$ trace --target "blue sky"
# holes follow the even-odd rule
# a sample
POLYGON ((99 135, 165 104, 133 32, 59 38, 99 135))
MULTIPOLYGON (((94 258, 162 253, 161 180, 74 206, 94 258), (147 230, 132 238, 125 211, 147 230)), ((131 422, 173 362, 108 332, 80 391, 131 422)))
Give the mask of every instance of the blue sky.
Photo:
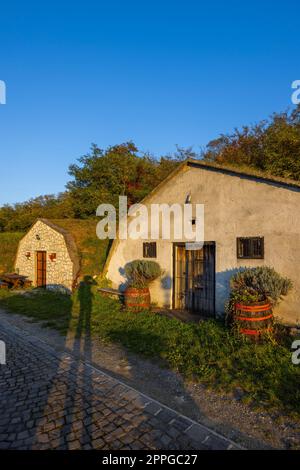
POLYGON ((175 145, 201 147, 221 133, 229 132, 235 127, 254 122, 292 106, 290 98, 292 81, 300 78, 299 62, 300 46, 300 3, 295 1, 223 1, 206 2, 196 1, 101 1, 68 2, 46 1, 6 2, 1 4, 0 27, 0 79, 7 83, 7 105, 0 105, 0 204, 17 202, 42 194, 56 193, 63 190, 68 178, 67 166, 88 151, 92 141, 103 147, 132 139, 142 151, 149 151, 158 156, 175 150, 175 145))

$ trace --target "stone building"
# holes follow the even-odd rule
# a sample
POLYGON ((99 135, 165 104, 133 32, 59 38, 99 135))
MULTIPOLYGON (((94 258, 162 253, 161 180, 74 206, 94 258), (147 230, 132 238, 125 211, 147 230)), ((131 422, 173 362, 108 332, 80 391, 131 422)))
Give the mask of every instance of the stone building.
MULTIPOLYGON (((15 270, 21 274, 27 276, 32 281, 32 285, 36 287, 63 287, 70 291, 76 286, 80 277, 85 274, 94 275, 95 273, 90 266, 85 263, 85 254, 84 250, 88 250, 85 246, 90 240, 95 241, 96 237, 95 229, 96 225, 94 221, 86 220, 64 219, 60 220, 38 219, 29 230, 24 237, 20 240, 15 261, 15 270)), ((95 252, 94 256, 98 256, 95 252)))
POLYGON ((185 240, 166 240, 159 236, 157 240, 145 239, 115 239, 105 267, 105 272, 113 287, 121 289, 127 284, 124 275, 124 266, 132 260, 147 258, 156 260, 164 271, 164 276, 153 283, 150 287, 152 301, 161 307, 185 309, 213 316, 224 313, 224 306, 229 294, 229 282, 231 277, 241 267, 269 266, 274 267, 277 272, 293 280, 294 288, 274 312, 287 323, 300 322, 300 184, 276 178, 268 178, 231 168, 226 168, 192 159, 184 162, 141 202, 146 205, 165 203, 171 205, 176 202, 182 205, 188 200, 195 204, 203 204, 205 221, 204 232, 205 243, 202 250, 186 250, 185 240))

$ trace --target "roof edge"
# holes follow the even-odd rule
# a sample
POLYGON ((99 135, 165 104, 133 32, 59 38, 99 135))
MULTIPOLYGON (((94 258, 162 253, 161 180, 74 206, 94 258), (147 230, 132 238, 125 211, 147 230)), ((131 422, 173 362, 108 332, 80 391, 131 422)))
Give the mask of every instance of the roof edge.
POLYGON ((28 230, 25 235, 33 228, 36 223, 41 222, 48 226, 50 228, 54 230, 58 233, 63 236, 70 258, 73 262, 74 268, 77 272, 76 271, 75 277, 77 276, 80 270, 81 266, 80 257, 78 252, 78 248, 72 233, 66 230, 58 225, 54 224, 50 219, 44 218, 37 218, 36 220, 28 230))
POLYGON ((213 171, 217 171, 221 172, 226 173, 233 176, 244 177, 266 183, 293 189, 297 188, 300 192, 300 182, 295 181, 290 179, 283 178, 270 175, 265 175, 257 170, 253 170, 253 171, 241 168, 231 165, 223 165, 213 162, 207 162, 203 160, 198 160, 189 158, 184 162, 189 166, 194 166, 213 171))

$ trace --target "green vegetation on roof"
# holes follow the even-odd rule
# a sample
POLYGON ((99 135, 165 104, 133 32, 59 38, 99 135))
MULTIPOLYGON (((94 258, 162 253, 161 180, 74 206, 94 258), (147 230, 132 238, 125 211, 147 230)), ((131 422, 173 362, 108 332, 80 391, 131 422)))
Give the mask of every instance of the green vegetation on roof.
POLYGON ((80 277, 87 275, 96 275, 102 272, 109 248, 109 240, 100 240, 96 234, 96 227, 98 220, 92 219, 49 219, 50 222, 60 227, 70 233, 73 237, 75 241, 80 259, 81 268, 80 269, 80 277))
MULTIPOLYGON (((80 277, 87 275, 95 276, 101 273, 109 250, 109 240, 100 240, 96 234, 96 230, 97 220, 93 219, 48 219, 49 222, 63 229, 72 235, 76 244, 80 261, 80 277)), ((13 272, 15 259, 19 242, 26 232, 4 232, 0 234, 0 272, 13 272)))
POLYGON ((238 175, 243 175, 253 177, 259 180, 263 180, 280 184, 288 186, 300 188, 300 182, 292 179, 291 178, 275 176, 269 171, 263 171, 251 166, 243 164, 237 164, 225 162, 219 163, 215 161, 199 160, 189 158, 185 163, 198 165, 200 167, 205 167, 215 169, 227 171, 234 173, 238 175))
POLYGON ((4 232, 0 234, 0 273, 9 272, 14 272, 14 263, 19 241, 25 234, 21 232, 4 232))

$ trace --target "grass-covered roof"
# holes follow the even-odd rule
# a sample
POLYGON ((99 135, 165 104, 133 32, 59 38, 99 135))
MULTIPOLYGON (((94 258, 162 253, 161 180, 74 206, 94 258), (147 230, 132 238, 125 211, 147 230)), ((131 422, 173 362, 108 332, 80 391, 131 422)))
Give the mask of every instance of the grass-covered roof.
MULTIPOLYGON (((39 219, 53 228, 64 234, 67 244, 71 245, 68 241, 69 234, 75 242, 77 253, 79 257, 80 267, 79 273, 80 277, 87 275, 95 276, 101 273, 106 259, 109 246, 109 240, 100 240, 96 234, 96 228, 97 220, 93 219, 39 219)), ((0 234, 0 273, 9 272, 13 272, 15 259, 19 242, 24 235, 24 232, 4 232, 0 234)))
POLYGON ((24 232, 1 232, 0 235, 0 273, 6 273, 14 271, 14 264, 18 246, 19 242, 24 235, 24 232))
POLYGON ((87 275, 96 275, 101 273, 106 259, 109 246, 109 240, 100 240, 96 234, 96 227, 98 220, 92 219, 40 219, 64 230, 72 236, 75 242, 80 261, 80 277, 87 275))

